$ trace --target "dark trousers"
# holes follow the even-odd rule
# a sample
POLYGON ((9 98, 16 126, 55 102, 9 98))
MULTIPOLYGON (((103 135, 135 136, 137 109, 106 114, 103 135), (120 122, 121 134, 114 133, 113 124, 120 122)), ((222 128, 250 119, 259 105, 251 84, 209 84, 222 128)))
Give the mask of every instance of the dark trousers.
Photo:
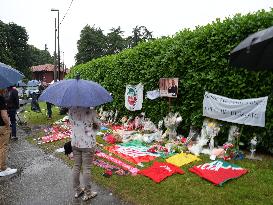
POLYGON ((47 109, 47 114, 50 119, 52 116, 52 104, 47 102, 46 101, 47 109))
POLYGON ((8 114, 10 119, 11 125, 11 136, 16 137, 16 115, 17 109, 12 109, 14 108, 8 110, 8 114))

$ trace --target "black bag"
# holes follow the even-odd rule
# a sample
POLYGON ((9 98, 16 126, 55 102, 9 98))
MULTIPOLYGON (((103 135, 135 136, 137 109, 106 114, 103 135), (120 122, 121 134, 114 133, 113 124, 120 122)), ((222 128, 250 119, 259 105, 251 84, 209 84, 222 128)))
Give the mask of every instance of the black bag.
POLYGON ((64 144, 65 155, 69 155, 72 151, 71 141, 69 141, 64 144))
POLYGON ((59 114, 62 115, 66 115, 68 111, 68 108, 62 107, 61 106, 59 114))

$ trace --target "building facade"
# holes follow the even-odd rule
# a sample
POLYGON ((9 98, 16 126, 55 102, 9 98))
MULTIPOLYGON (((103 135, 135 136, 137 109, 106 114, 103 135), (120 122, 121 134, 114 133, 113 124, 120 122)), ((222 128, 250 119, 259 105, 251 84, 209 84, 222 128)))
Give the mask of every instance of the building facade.
MULTIPOLYGON (((48 83, 52 83, 50 82, 54 81, 54 65, 52 64, 43 64, 45 65, 41 65, 33 66, 31 67, 32 75, 32 79, 34 79, 43 82, 41 81, 48 83)), ((67 71, 66 67, 64 70, 61 66, 60 71, 59 73, 58 68, 56 68, 56 79, 58 80, 60 75, 60 80, 63 80, 65 75, 66 75, 67 71)))

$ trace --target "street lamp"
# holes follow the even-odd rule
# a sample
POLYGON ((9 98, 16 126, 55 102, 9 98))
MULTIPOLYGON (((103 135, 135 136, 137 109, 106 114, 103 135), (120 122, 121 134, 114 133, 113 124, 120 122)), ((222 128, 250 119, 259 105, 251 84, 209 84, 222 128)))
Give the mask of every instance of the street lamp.
POLYGON ((56 25, 56 19, 55 17, 55 21, 54 36, 54 71, 53 78, 55 83, 57 80, 57 70, 56 72, 57 68, 56 70, 57 65, 55 64, 57 64, 56 55, 56 34, 57 30, 56 25))
MULTIPOLYGON (((57 11, 58 13, 58 21, 57 19, 58 23, 58 29, 57 27, 58 33, 58 38, 57 36, 58 40, 58 56, 57 54, 58 58, 58 78, 60 81, 60 44, 59 39, 60 41, 59 28, 59 24, 60 26, 59 19, 59 10, 57 9, 51 9, 51 11, 57 11)), ((55 39, 56 41, 56 38, 55 39)))

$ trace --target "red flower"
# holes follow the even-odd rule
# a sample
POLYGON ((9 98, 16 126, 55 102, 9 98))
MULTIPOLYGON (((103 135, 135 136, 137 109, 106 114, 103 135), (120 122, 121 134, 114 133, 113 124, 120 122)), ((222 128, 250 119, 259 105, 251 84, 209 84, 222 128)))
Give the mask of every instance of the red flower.
POLYGON ((182 143, 186 143, 187 139, 188 138, 182 137, 181 140, 182 143))

